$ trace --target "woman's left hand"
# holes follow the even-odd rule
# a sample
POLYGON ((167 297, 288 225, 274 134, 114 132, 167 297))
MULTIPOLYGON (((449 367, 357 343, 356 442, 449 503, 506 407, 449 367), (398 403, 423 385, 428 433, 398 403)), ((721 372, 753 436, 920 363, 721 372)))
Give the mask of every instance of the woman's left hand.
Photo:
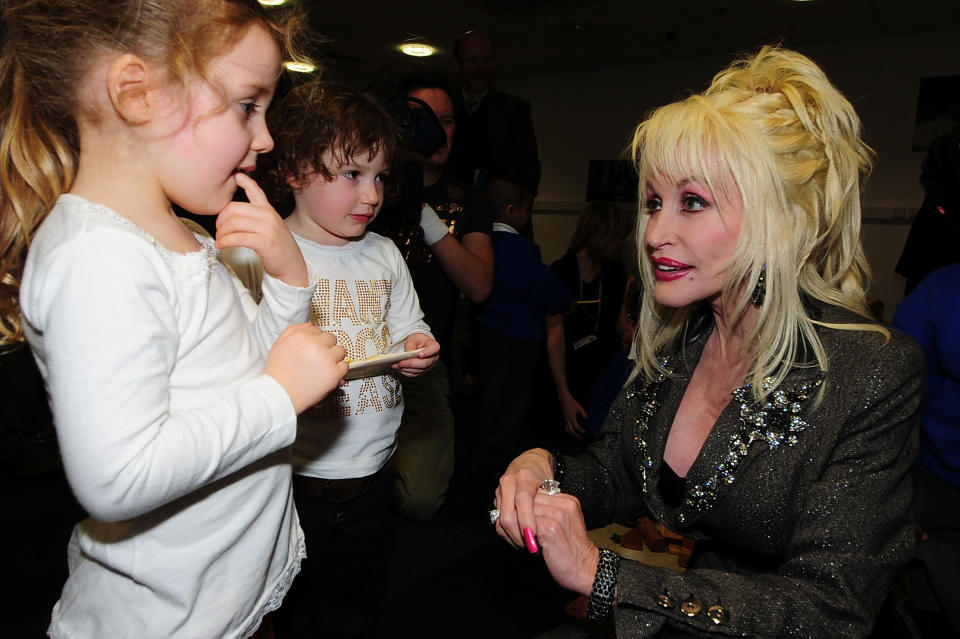
POLYGON ((544 560, 551 575, 560 586, 586 596, 591 594, 599 560, 599 549, 589 538, 583 517, 579 500, 575 497, 561 493, 553 495, 540 491, 534 501, 534 513, 536 517, 537 538, 544 560))
POLYGON ((404 351, 411 351, 423 348, 424 350, 418 356, 398 362, 392 366, 405 376, 412 377, 419 375, 434 365, 438 358, 440 346, 436 340, 424 333, 413 333, 404 340, 404 351))

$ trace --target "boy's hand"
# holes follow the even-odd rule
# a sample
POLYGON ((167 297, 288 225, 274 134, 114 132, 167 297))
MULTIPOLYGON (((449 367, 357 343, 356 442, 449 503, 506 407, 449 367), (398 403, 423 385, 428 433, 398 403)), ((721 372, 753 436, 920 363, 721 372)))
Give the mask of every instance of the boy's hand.
POLYGON ((421 333, 413 333, 404 340, 404 350, 408 351, 420 349, 424 349, 418 356, 398 362, 392 366, 405 376, 412 377, 419 375, 434 365, 437 360, 440 347, 439 343, 428 335, 421 333))
POLYGON ((285 389, 293 404, 297 414, 320 401, 340 384, 347 372, 348 366, 344 360, 345 350, 337 345, 335 335, 325 332, 309 323, 288 326, 279 336, 268 354, 264 372, 275 379, 285 389))
POLYGON ((246 192, 249 203, 231 202, 219 213, 217 220, 216 247, 220 249, 241 246, 247 247, 257 252, 263 262, 264 270, 273 277, 296 287, 305 287, 309 284, 306 264, 296 242, 286 225, 271 205, 263 192, 254 180, 246 174, 236 173, 237 184, 246 192))

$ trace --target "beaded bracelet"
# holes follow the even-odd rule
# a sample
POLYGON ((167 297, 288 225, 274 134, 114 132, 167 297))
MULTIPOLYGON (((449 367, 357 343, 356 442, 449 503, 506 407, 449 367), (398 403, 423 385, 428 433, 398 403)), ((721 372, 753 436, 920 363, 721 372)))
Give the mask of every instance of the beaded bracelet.
POLYGON ((594 622, 604 622, 610 614, 612 609, 621 559, 618 554, 607 549, 600 549, 597 571, 586 611, 587 619, 594 622))

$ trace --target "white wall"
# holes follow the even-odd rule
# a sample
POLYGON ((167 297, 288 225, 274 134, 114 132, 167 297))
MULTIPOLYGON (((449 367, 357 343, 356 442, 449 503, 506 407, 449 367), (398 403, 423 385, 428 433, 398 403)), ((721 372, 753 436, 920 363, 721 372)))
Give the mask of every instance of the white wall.
MULTIPOLYGON (((733 56, 711 56, 572 72, 501 79, 497 84, 500 89, 529 99, 532 104, 543 172, 534 221, 536 237, 548 263, 563 253, 585 196, 588 160, 617 158, 629 139, 632 129, 650 109, 706 87, 714 73, 727 65, 733 56)), ((917 95, 921 77, 960 74, 960 29, 808 45, 795 47, 818 62, 858 110, 864 125, 864 138, 878 153, 878 160, 864 195, 864 243, 876 279, 869 295, 884 299, 888 319, 902 294, 903 280, 892 271, 909 227, 903 216, 916 210, 923 198, 918 176, 923 154, 911 150, 917 95)))

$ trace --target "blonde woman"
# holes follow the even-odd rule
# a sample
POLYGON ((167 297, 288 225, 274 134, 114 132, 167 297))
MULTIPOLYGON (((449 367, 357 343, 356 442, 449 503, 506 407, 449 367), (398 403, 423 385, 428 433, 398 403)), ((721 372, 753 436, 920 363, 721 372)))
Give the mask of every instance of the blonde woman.
POLYGON ((869 271, 859 242, 859 187, 872 162, 853 108, 812 60, 792 51, 769 46, 719 73, 705 92, 656 110, 634 133, 633 152, 640 176, 639 265, 646 290, 634 348, 637 366, 595 442, 584 455, 566 459, 542 450, 527 451, 511 463, 497 489, 497 532, 516 547, 541 548, 548 569, 559 584, 589 597, 587 616, 621 637, 696 636, 709 632, 746 637, 859 637, 869 634, 896 569, 909 559, 913 542, 907 473, 915 454, 924 357, 912 340, 870 322, 864 298, 869 271), (699 542, 683 574, 626 560, 591 543, 586 529, 616 521, 631 523, 644 514, 699 542))

